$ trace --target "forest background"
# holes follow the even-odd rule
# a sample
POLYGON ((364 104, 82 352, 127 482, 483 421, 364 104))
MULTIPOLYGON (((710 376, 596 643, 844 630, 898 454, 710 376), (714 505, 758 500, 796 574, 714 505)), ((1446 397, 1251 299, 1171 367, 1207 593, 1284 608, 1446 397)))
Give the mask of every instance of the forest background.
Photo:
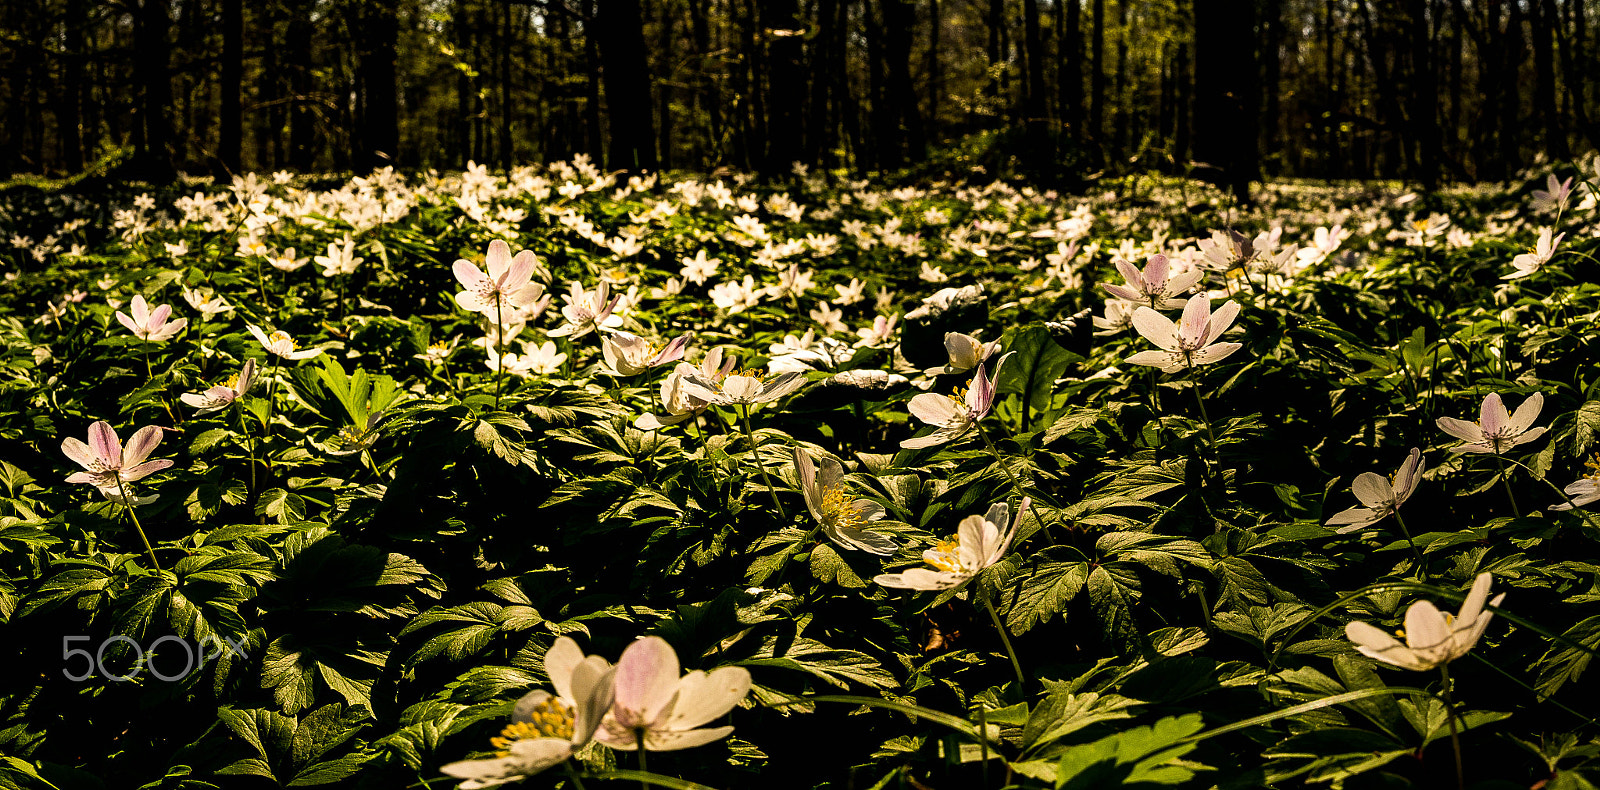
POLYGON ((1600 75, 1589 39, 1594 4, 1585 0, 264 0, 8 0, 0 5, 0 175, 93 173, 160 182, 184 173, 363 171, 371 167, 462 169, 470 162, 500 167, 585 154, 610 169, 752 170, 782 175, 795 165, 865 171, 1015 175, 1067 187, 1098 175, 1150 170, 1193 173, 1240 189, 1259 177, 1403 178, 1431 188, 1443 180, 1503 180, 1542 154, 1558 160, 1595 145, 1600 123, 1591 113, 1600 75))

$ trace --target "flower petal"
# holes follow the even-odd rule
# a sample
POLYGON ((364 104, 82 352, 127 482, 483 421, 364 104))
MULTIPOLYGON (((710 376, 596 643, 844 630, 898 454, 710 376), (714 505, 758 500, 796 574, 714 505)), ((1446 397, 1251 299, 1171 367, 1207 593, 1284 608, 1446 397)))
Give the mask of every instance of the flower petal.
POLYGON ((673 730, 689 730, 709 722, 727 713, 747 695, 751 688, 751 678, 747 668, 730 666, 718 668, 710 672, 694 671, 685 674, 678 682, 676 699, 661 728, 673 730))
POLYGON ((631 643, 620 657, 615 678, 615 696, 612 712, 624 729, 650 725, 661 711, 672 699, 676 692, 679 675, 679 663, 675 652, 669 643, 659 637, 648 636, 631 643))

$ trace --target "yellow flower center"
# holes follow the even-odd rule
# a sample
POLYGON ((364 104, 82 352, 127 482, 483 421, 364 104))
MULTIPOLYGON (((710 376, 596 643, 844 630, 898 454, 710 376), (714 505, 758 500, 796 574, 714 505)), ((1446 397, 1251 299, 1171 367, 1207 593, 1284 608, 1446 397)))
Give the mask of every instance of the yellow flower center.
POLYGON ((429 350, 440 353, 446 353, 449 349, 449 345, 445 342, 441 341, 441 342, 434 343, 429 346, 429 350))
POLYGON ((966 404, 970 388, 963 386, 957 386, 949 397, 959 403, 966 404))
POLYGON ((297 344, 285 331, 279 330, 274 332, 268 337, 273 345, 278 345, 287 343, 291 350, 299 348, 297 344))
POLYGON ((1600 481, 1600 454, 1596 454, 1583 464, 1589 471, 1583 476, 1592 480, 1600 481))
POLYGON ((1236 267, 1226 272, 1225 277, 1229 279, 1236 279, 1243 278, 1246 274, 1244 269, 1241 267, 1236 267))
POLYGON ((1416 220, 1411 223, 1415 230, 1420 231, 1418 232, 1426 231, 1429 226, 1429 220, 1416 220))
POLYGON ((961 571, 959 556, 959 539, 951 538, 934 543, 933 551, 937 556, 927 561, 941 571, 956 573, 961 571))
POLYGON ((759 382, 764 382, 765 374, 762 370, 751 368, 732 372, 728 376, 737 376, 751 378, 759 382))
POLYGON ((831 487, 825 489, 819 510, 823 521, 841 528, 855 528, 864 523, 864 519, 851 506, 852 502, 847 496, 843 487, 831 487))
POLYGON ((239 379, 239 374, 235 373, 222 382, 220 386, 224 387, 224 388, 236 390, 239 379))
POLYGON ((505 756, 513 743, 520 740, 550 737, 571 740, 575 729, 575 711, 555 697, 551 697, 533 709, 530 721, 513 723, 504 728, 499 736, 490 739, 490 743, 505 756))
POLYGON ((356 426, 347 426, 342 428, 339 435, 342 439, 351 444, 358 444, 364 439, 365 433, 362 429, 356 426))

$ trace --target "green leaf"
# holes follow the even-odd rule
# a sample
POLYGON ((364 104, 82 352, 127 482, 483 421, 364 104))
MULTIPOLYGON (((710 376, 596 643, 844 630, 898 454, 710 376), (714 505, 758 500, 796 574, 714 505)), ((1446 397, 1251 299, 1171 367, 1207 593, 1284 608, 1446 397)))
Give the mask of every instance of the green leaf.
POLYGON ((1020 396, 1026 414, 1041 418, 1049 407, 1055 383, 1066 371, 1069 365, 1082 358, 1061 347, 1041 322, 1009 330, 1002 339, 1002 344, 1009 356, 1002 367, 996 385, 996 399, 1013 394, 1020 396))

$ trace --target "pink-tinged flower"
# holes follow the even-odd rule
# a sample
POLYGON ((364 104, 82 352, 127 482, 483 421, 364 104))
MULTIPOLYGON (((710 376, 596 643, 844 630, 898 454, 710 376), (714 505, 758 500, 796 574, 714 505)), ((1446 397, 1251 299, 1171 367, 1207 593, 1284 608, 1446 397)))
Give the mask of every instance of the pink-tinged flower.
POLYGON ((1357 621, 1346 624, 1346 635, 1363 655, 1402 668, 1417 671, 1430 670, 1467 654, 1481 637, 1493 616, 1492 612, 1485 610, 1485 602, 1497 608, 1506 596, 1505 592, 1491 600, 1487 599, 1493 576, 1486 572, 1478 575, 1459 612, 1453 615, 1440 612, 1434 604, 1425 600, 1416 601, 1407 609, 1403 634, 1406 641, 1403 645, 1396 638, 1368 623, 1357 621))
POLYGON ((1171 275, 1169 261, 1166 255, 1158 254, 1149 258, 1142 272, 1126 260, 1116 260, 1116 267, 1125 280, 1125 285, 1100 283, 1101 288, 1114 297, 1133 302, 1145 303, 1156 309, 1174 309, 1183 305, 1183 300, 1176 297, 1189 291, 1203 277, 1203 271, 1196 267, 1176 275, 1171 275))
POLYGON ((560 310, 569 323, 547 333, 551 337, 569 336, 576 338, 603 328, 614 328, 622 324, 622 318, 613 314, 622 296, 609 297, 609 284, 602 280, 594 291, 586 291, 580 282, 570 282, 569 294, 561 296, 565 304, 560 310))
POLYGON ((1550 261, 1565 235, 1564 233, 1553 235, 1553 228, 1543 226, 1540 230, 1534 249, 1518 255, 1512 260, 1513 272, 1502 276, 1501 279, 1516 279, 1529 276, 1539 271, 1550 261))
POLYGON ((455 296, 458 305, 469 311, 490 314, 505 307, 528 308, 539 302, 544 294, 544 285, 530 282, 537 263, 534 253, 530 250, 522 250, 513 258, 508 244, 500 239, 490 243, 485 260, 487 274, 469 261, 458 259, 452 267, 456 278, 466 289, 455 296))
POLYGON ((1134 312, 1132 322, 1135 329, 1147 340, 1158 346, 1162 350, 1139 352, 1128 358, 1127 363, 1155 367, 1168 374, 1198 366, 1219 362, 1243 347, 1240 343, 1217 343, 1218 338, 1231 327, 1240 310, 1238 303, 1229 300, 1213 315, 1207 296, 1199 295, 1189 299, 1179 322, 1174 322, 1147 306, 1140 306, 1134 312))
POLYGON ((661 384, 661 398, 666 415, 644 414, 634 424, 639 430, 654 430, 689 420, 709 406, 710 402, 691 393, 687 383, 693 378, 717 381, 724 379, 732 372, 735 361, 730 355, 725 360, 722 348, 714 348, 706 356, 699 367, 685 362, 680 362, 661 384))
POLYGON ((920 449, 944 444, 962 437, 974 428, 992 409, 995 399, 995 384, 1001 367, 1010 353, 999 358, 992 376, 986 375, 984 364, 980 362, 969 387, 952 395, 933 393, 920 393, 909 402, 908 411, 921 422, 937 427, 935 431, 927 435, 901 441, 901 447, 907 449, 920 449))
POLYGON ((1542 207, 1553 207, 1559 210, 1565 209, 1565 205, 1573 190, 1574 179, 1570 177, 1564 181, 1558 180, 1556 174, 1552 173, 1547 176, 1546 190, 1534 190, 1531 195, 1536 204, 1542 207))
POLYGON ((945 365, 928 369, 924 372, 929 376, 964 374, 985 362, 1000 349, 1001 345, 999 341, 984 343, 974 336, 953 332, 946 332, 944 339, 949 359, 945 365))
POLYGON ((600 656, 586 656, 571 638, 563 636, 557 639, 545 656, 544 667, 556 694, 539 689, 522 697, 513 708, 512 723, 490 742, 499 751, 496 758, 462 761, 448 764, 439 769, 445 774, 466 780, 458 786, 464 790, 492 787, 520 780, 561 763, 592 739, 613 699, 613 667, 600 656))
POLYGON ((299 349, 297 344, 287 333, 280 330, 272 332, 269 337, 261 328, 254 325, 247 325, 247 329, 262 346, 265 350, 284 359, 301 360, 317 356, 322 353, 322 349, 318 348, 306 349, 299 349))
POLYGON ((145 460, 161 441, 162 429, 156 426, 147 426, 135 432, 124 448, 110 423, 98 421, 89 427, 87 444, 75 438, 69 437, 63 440, 61 447, 64 454, 87 471, 70 475, 66 482, 90 484, 110 494, 116 494, 122 483, 138 481, 151 474, 172 467, 173 461, 165 459, 150 461, 145 460))
POLYGON ((606 364, 606 373, 619 376, 633 376, 659 366, 682 359, 688 342, 692 336, 690 332, 681 335, 660 348, 639 336, 619 331, 602 338, 602 354, 606 364))
POLYGON ((886 556, 894 553, 897 544, 888 536, 863 529, 865 524, 885 518, 886 510, 880 503, 865 498, 850 500, 847 495, 843 468, 838 460, 827 456, 822 459, 819 468, 805 451, 797 447, 793 452, 800 486, 808 511, 826 536, 841 547, 886 556))
POLYGON ((134 295, 131 304, 131 316, 119 310, 115 314, 119 322, 137 337, 150 342, 166 342, 187 326, 187 318, 181 318, 168 322, 172 312, 170 305, 160 305, 152 311, 142 295, 134 295))
POLYGON ((636 641, 624 651, 615 669, 614 701, 594 739, 614 749, 632 751, 642 746, 648 751, 666 751, 697 747, 725 737, 732 733, 733 726, 701 727, 728 712, 751 691, 750 673, 742 667, 720 667, 709 673, 694 670, 680 677, 680 664, 673 648, 662 638, 651 636, 636 641))
POLYGON ((1340 527, 1335 531, 1342 534, 1355 531, 1372 524, 1396 512, 1415 490, 1422 476, 1422 455, 1420 449, 1412 448, 1408 457, 1392 478, 1386 478, 1376 473, 1368 472, 1357 476, 1352 484, 1352 491, 1362 503, 1361 507, 1350 508, 1335 515, 1326 522, 1330 526, 1340 527))
POLYGON ((1502 454, 1517 446, 1533 441, 1546 431, 1546 427, 1530 428, 1542 409, 1543 393, 1536 393, 1527 398, 1513 414, 1509 414, 1498 393, 1490 393, 1481 404, 1479 421, 1475 423, 1449 417, 1438 417, 1437 424, 1440 429, 1466 443, 1450 449, 1456 453, 1481 453, 1502 454))
POLYGON ((239 372, 218 386, 212 387, 201 393, 190 393, 180 396, 180 400, 187 405, 198 409, 196 417, 224 409, 248 392, 255 380, 255 360, 247 359, 239 372))
POLYGON ((961 586, 1001 559, 1011 544, 1023 517, 1032 501, 1024 497, 1014 519, 1010 517, 1009 504, 1002 502, 992 505, 985 515, 970 515, 959 524, 957 538, 941 541, 923 553, 923 560, 935 569, 911 568, 897 574, 880 574, 873 579, 876 583, 890 588, 925 590, 946 590, 961 586), (1001 532, 1009 520, 1009 528, 1001 532))
POLYGON ((701 369, 686 369, 683 385, 685 394, 708 404, 725 405, 747 405, 771 402, 795 392, 807 383, 803 373, 794 371, 780 373, 770 377, 757 370, 732 371, 732 358, 714 371, 709 356, 701 369))

